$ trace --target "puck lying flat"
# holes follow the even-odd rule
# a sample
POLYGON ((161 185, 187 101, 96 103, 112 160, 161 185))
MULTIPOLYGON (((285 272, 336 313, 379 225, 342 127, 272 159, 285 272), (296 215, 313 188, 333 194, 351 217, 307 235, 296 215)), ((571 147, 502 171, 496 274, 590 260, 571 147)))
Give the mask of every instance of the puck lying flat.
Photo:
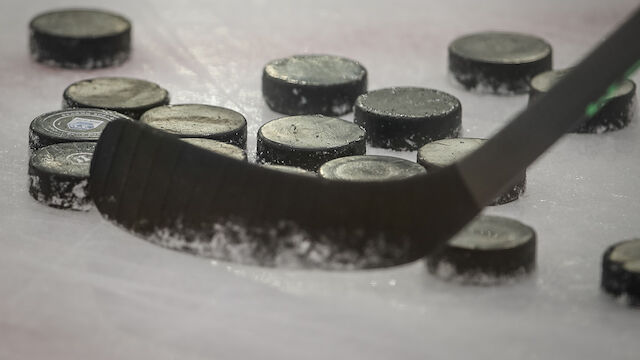
POLYGON ((39 116, 31 122, 29 130, 29 150, 33 151, 45 146, 65 142, 96 142, 107 123, 116 119, 131 119, 121 114, 111 111, 99 109, 82 108, 50 112, 39 116))
POLYGON ((357 97, 366 91, 367 85, 367 71, 362 65, 353 60, 331 55, 299 55, 286 58, 274 60, 268 63, 263 70, 262 83, 263 96, 268 106, 274 111, 289 115, 305 115, 318 114, 338 116, 350 112, 357 97))
POLYGON ((531 272, 535 268, 536 250, 536 235, 533 229, 515 220, 507 218, 494 216, 480 216, 457 234, 444 246, 427 257, 427 266, 430 272, 442 278, 477 284, 491 283, 509 277, 531 272))
POLYGON ((93 69, 119 65, 128 59, 130 52, 131 23, 122 16, 105 11, 86 9, 66 9, 44 13, 37 16, 30 22, 30 50, 32 58, 39 62, 67 68, 80 68, 93 69))
POLYGON ((329 161, 321 166, 318 172, 320 177, 332 180, 360 182, 383 181, 398 180, 426 173, 425 169, 419 165, 410 161, 390 156, 359 155, 339 158, 329 161))
POLYGON ((390 148, 396 150, 414 150, 431 141, 445 138, 458 137, 461 125, 461 105, 459 100, 453 96, 444 92, 431 89, 408 87, 398 87, 372 91, 362 95, 356 100, 355 107, 354 122, 365 128, 367 133, 367 141, 374 147, 390 148))
MULTIPOLYGON (((419 149, 417 156, 417 162, 426 168, 428 172, 435 171, 458 161, 481 146, 487 140, 474 138, 459 138, 457 139, 445 139, 429 143, 419 149)), ((523 194, 526 188, 526 171, 514 181, 514 185, 510 186, 509 189, 496 199, 489 205, 496 205, 508 203, 517 199, 523 194)))
POLYGON ((262 162, 299 167, 306 170, 315 171, 323 164, 328 161, 340 157, 354 155, 362 155, 366 152, 365 131, 357 125, 340 119, 318 115, 303 115, 299 116, 286 117, 273 120, 261 126, 258 132, 257 143, 257 159, 262 162))
POLYGON ((604 291, 615 296, 624 296, 625 300, 631 305, 640 305, 640 239, 634 239, 615 244, 609 247, 604 254, 602 264, 602 272, 601 285, 604 291))
POLYGON ((96 143, 86 142, 71 142, 55 144, 36 150, 31 157, 29 163, 29 192, 33 198, 49 206, 60 208, 68 208, 76 210, 87 210, 91 207, 87 188, 91 161, 96 143))
POLYGON ((528 91, 530 79, 537 74, 552 69, 552 47, 545 41, 537 37, 525 34, 502 32, 482 32, 466 35, 458 38, 449 45, 449 69, 454 78, 467 89, 501 94, 522 93, 528 91))
POLYGON ((143 80, 130 78, 114 77, 102 77, 98 78, 82 80, 72 84, 66 88, 63 94, 63 108, 98 108, 115 111, 137 119, 145 112, 150 109, 159 106, 169 104, 169 95, 167 91, 156 84, 143 80))
POLYGON ((231 157, 243 161, 247 161, 247 156, 244 150, 237 146, 219 141, 209 139, 199 138, 183 138, 181 139, 191 144, 208 150, 213 152, 231 157))
POLYGON ((195 138, 206 138, 220 141, 228 143, 244 148, 246 147, 247 129, 247 122, 243 115, 235 111, 226 108, 208 105, 198 104, 182 104, 178 105, 170 105, 160 106, 147 111, 140 117, 140 121, 154 127, 176 135, 180 137, 195 138))
MULTIPOLYGON (((606 95, 606 102, 595 115, 588 119, 577 127, 573 132, 582 133, 602 133, 621 129, 627 126, 633 117, 634 100, 636 92, 636 86, 634 82, 626 78, 614 91, 606 95)), ((570 71, 568 70, 556 70, 554 71, 548 71, 537 75, 531 81, 529 96, 529 102, 533 101, 547 92, 565 75, 570 71)))

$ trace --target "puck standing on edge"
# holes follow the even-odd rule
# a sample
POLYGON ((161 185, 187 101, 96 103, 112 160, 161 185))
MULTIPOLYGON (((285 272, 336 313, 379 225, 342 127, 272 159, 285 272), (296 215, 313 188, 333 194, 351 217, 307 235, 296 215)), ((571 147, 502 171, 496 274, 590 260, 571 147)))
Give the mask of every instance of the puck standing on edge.
POLYGON ((40 115, 31 122, 29 130, 29 150, 33 151, 45 146, 57 143, 68 142, 96 142, 107 123, 117 119, 131 119, 123 115, 116 112, 101 109, 83 108, 60 110, 40 115))
POLYGON ((274 60, 268 63, 263 70, 262 83, 263 96, 268 106, 274 111, 288 115, 302 115, 321 114, 331 116, 338 116, 352 111, 353 103, 358 96, 367 90, 367 71, 362 65, 353 60, 331 55, 297 55, 286 58, 274 60))
MULTIPOLYGON (((636 86, 634 82, 626 78, 613 92, 606 95, 606 102, 595 115, 587 119, 574 130, 574 132, 581 133, 602 133, 621 129, 627 126, 633 118, 633 110, 636 91, 636 86)), ((550 90, 569 70, 556 70, 554 71, 549 71, 539 74, 532 78, 529 94, 529 101, 530 103, 550 90)))
POLYGON ((365 138, 365 131, 357 125, 340 119, 318 115, 304 115, 280 118, 269 122, 260 127, 257 138, 257 157, 259 161, 275 164, 299 167, 306 170, 315 171, 323 164, 328 161, 339 157, 365 154, 366 149, 365 138))
POLYGON ((145 112, 150 109, 159 106, 169 104, 169 95, 167 91, 156 84, 143 80, 130 78, 116 77, 101 77, 99 78, 88 79, 75 82, 66 88, 63 94, 63 108, 98 108, 115 111, 137 119, 145 112))
POLYGON ((318 172, 319 176, 326 179, 343 181, 364 182, 398 180, 426 173, 425 169, 420 165, 410 161, 399 158, 387 156, 366 155, 357 155, 355 156, 341 157, 327 162, 321 166, 318 172))
POLYGON ((237 146, 223 142, 215 140, 204 138, 182 138, 182 140, 191 144, 210 151, 244 161, 247 161, 247 156, 244 150, 237 146))
MULTIPOLYGON (((425 145, 419 149, 417 156, 417 162, 426 168, 428 172, 435 171, 458 161, 481 146, 487 139, 467 138, 458 138, 456 139, 447 139, 435 141, 425 145)), ((519 198, 526 188, 526 171, 514 181, 514 185, 510 186, 509 189, 496 199, 491 205, 498 205, 508 203, 519 198)))
POLYGON ((88 189, 88 182, 90 165, 96 143, 88 142, 71 142, 50 145, 36 150, 31 157, 29 163, 29 192, 33 198, 47 205, 58 208, 70 208, 76 210, 88 210, 90 206, 90 201, 88 189))
POLYGON ((603 256, 601 286, 604 291, 614 296, 625 296, 627 302, 631 305, 640 305, 640 239, 633 239, 614 244, 607 249, 603 256))
POLYGON ((41 14, 32 19, 29 26, 30 30, 30 50, 32 58, 39 62, 67 68, 80 68, 93 69, 119 65, 128 59, 130 52, 131 23, 122 16, 105 11, 88 9, 64 9, 41 14))
POLYGON ((461 280, 468 283, 479 283, 492 282, 508 276, 515 276, 530 272, 535 268, 536 254, 536 235, 534 230, 530 227, 512 219, 495 216, 480 216, 458 233, 444 246, 427 257, 427 265, 430 272, 442 278, 461 280))
POLYGON ((222 107, 200 104, 181 104, 160 106, 147 111, 140 117, 140 121, 153 127, 176 135, 180 137, 193 138, 206 138, 232 144, 246 149, 247 127, 247 122, 243 115, 235 111, 222 107))
POLYGON ((396 87, 372 91, 362 95, 356 100, 355 107, 354 122, 365 128, 367 133, 367 141, 374 147, 390 148, 396 150, 414 150, 431 141, 444 138, 458 137, 461 126, 461 105, 459 100, 450 94, 438 90, 410 87, 396 87))
POLYGON ((537 37, 524 34, 504 32, 482 32, 466 35, 456 39, 449 45, 449 70, 455 79, 467 89, 501 94, 518 93, 528 92, 530 78, 552 68, 552 47, 545 41, 537 37))

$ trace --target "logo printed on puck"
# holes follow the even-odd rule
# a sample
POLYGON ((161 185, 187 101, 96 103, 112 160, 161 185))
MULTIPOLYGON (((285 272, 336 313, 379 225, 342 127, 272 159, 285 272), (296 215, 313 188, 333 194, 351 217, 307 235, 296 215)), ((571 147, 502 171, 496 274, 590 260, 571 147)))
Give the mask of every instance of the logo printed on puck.
POLYGON ((83 152, 81 153, 77 153, 71 154, 66 157, 66 159, 73 163, 78 164, 83 164, 91 162, 92 157, 92 153, 83 152))
POLYGON ((75 117, 75 118, 67 123, 67 127, 72 130, 78 130, 83 131, 92 130, 96 128, 101 125, 105 121, 83 118, 79 117, 75 117))

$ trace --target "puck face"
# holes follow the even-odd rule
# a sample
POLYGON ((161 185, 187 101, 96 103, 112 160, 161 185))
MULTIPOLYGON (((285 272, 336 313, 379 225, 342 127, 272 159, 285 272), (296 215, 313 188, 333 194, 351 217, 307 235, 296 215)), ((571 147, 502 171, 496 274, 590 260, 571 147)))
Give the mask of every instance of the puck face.
POLYGON ((191 144, 210 151, 244 161, 247 161, 247 157, 244 150, 236 146, 226 143, 219 141, 203 138, 183 138, 182 140, 191 144))
POLYGON ((459 100, 450 94, 438 90, 412 87, 396 87, 372 91, 362 95, 356 100, 354 122, 364 127, 367 132, 367 140, 375 147, 390 148, 396 150, 414 150, 431 141, 444 138, 457 137, 461 126, 461 104, 459 100))
POLYGON ((537 74, 551 69, 552 55, 551 46, 541 38, 524 34, 504 32, 482 32, 466 35, 456 39, 449 45, 449 68, 455 79, 468 89, 497 93, 521 93, 528 91, 528 81, 537 74))
POLYGON ((344 157, 332 160, 321 166, 318 173, 323 178, 332 180, 362 182, 373 182, 399 180, 426 173, 425 169, 417 164, 403 159, 386 156, 371 156, 352 156, 344 157))
POLYGON ((128 119, 130 118, 116 112, 99 109, 82 108, 78 108, 51 112, 41 115, 34 119, 30 125, 30 150, 35 150, 42 147, 56 143, 67 142, 93 142, 97 141, 104 127, 111 121, 118 119, 128 119))
POLYGON ((143 113, 152 108, 159 106, 168 104, 169 100, 169 95, 167 91, 156 84, 143 80, 130 78, 112 77, 104 77, 82 80, 72 84, 65 90, 63 95, 65 108, 85 107, 99 108, 116 111, 138 119, 143 113))
POLYGON ((446 278, 459 279, 468 282, 481 282, 485 280, 491 281, 491 277, 500 277, 516 275, 529 272, 535 267, 536 247, 536 235, 534 230, 530 227, 512 219, 495 216, 480 216, 457 234, 444 247, 427 258, 427 263, 430 271, 435 274, 446 278))
POLYGON ((305 115, 281 118, 266 123, 258 130, 258 156, 259 160, 270 163, 300 167, 307 170, 316 171, 318 167, 327 161, 339 157, 353 155, 363 155, 365 151, 365 131, 357 125, 340 119, 318 115, 305 115))
POLYGON ((198 104, 183 104, 179 105, 170 105, 160 106, 147 111, 141 116, 140 121, 153 127, 176 135, 180 137, 197 138, 206 138, 230 143, 244 148, 246 144, 247 122, 243 115, 235 111, 226 108, 208 105, 198 104))
POLYGON ((357 96, 365 92, 367 84, 367 71, 362 65, 351 59, 330 55, 297 55, 291 57, 274 60, 268 63, 263 70, 263 95, 268 106, 274 111, 290 115, 318 114, 329 115, 340 115, 350 112, 357 96))
POLYGON ((640 305, 640 239, 632 239, 615 244, 609 247, 603 256, 602 269, 602 288, 608 293, 615 296, 625 296, 628 304, 635 305, 640 305))
POLYGON ((130 43, 131 23, 122 16, 105 11, 88 9, 65 9, 45 13, 37 16, 30 22, 30 44, 32 56, 38 61, 65 67, 71 67, 96 68, 117 65, 123 62, 128 58, 130 50, 130 43))

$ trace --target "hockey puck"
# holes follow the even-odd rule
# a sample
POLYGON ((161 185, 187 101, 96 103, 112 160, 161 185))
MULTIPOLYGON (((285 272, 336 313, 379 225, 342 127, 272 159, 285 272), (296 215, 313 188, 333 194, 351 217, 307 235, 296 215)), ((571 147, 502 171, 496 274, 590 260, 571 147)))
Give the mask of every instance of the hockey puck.
POLYGON ((247 128, 247 122, 243 115, 235 111, 226 108, 215 106, 199 104, 182 104, 178 105, 172 105, 160 106, 147 111, 141 116, 140 121, 154 127, 176 135, 180 137, 195 138, 206 138, 220 141, 238 146, 242 148, 246 148, 247 128))
POLYGON ((98 108, 115 111, 137 119, 145 112, 150 109, 159 106, 169 104, 169 95, 167 91, 156 84, 143 80, 130 78, 114 77, 102 77, 97 78, 82 80, 72 84, 65 89, 63 96, 63 108, 98 108))
POLYGON ((525 34, 502 32, 483 32, 466 35, 456 39, 449 45, 449 69, 454 78, 467 89, 500 94, 523 93, 528 91, 531 78, 539 73, 550 70, 552 66, 552 48, 546 41, 537 37, 525 34))
POLYGON ((354 155, 362 155, 366 152, 365 131, 357 125, 340 119, 318 115, 302 115, 281 118, 268 122, 260 127, 257 138, 257 157, 260 162, 300 167, 306 170, 315 171, 323 164, 328 161, 340 157, 354 155))
POLYGON ((515 276, 531 272, 535 268, 536 254, 536 235, 534 230, 530 227, 512 219, 494 216, 480 216, 457 234, 443 247, 427 257, 427 267, 431 273, 442 278, 476 284, 491 283, 506 277, 515 276))
MULTIPOLYGON (((624 79, 616 89, 605 95, 606 103, 600 108, 596 114, 586 120, 573 130, 573 132, 582 133, 601 133, 618 130, 627 126, 633 117, 634 102, 636 90, 636 86, 634 82, 628 79, 624 79)), ((556 70, 554 71, 548 71, 537 75, 532 79, 529 94, 529 101, 530 103, 550 90, 569 70, 556 70)))
POLYGON ((399 158, 387 156, 361 155, 338 158, 330 161, 321 166, 318 172, 320 177, 332 180, 358 182, 387 181, 403 179, 422 174, 426 174, 425 169, 416 163, 399 158))
POLYGON ((268 106, 274 111, 289 115, 302 115, 321 114, 331 116, 337 116, 350 112, 357 97, 366 91, 367 85, 367 71, 362 65, 353 60, 331 55, 297 55, 281 59, 274 60, 268 63, 263 70, 262 83, 263 96, 268 106))
POLYGON ((439 139, 457 137, 461 127, 461 105, 459 100, 450 94, 438 90, 410 87, 397 87, 377 90, 369 92, 358 97, 355 104, 354 122, 365 128, 367 133, 367 140, 373 147, 390 148, 396 150, 414 150, 431 141, 439 139))
POLYGON ((131 119, 121 114, 111 111, 101 109, 81 108, 50 112, 39 116, 31 122, 29 130, 29 150, 33 151, 45 146, 65 142, 96 142, 107 123, 116 119, 131 119))
POLYGON ((50 145, 36 150, 31 157, 29 163, 29 192, 33 198, 47 205, 58 208, 68 208, 76 210, 88 210, 90 206, 89 192, 87 187, 91 160, 96 143, 88 142, 70 142, 50 145))
POLYGON ((64 9, 41 14, 32 19, 29 26, 30 30, 30 50, 32 58, 39 62, 66 68, 80 68, 93 69, 119 65, 128 59, 130 52, 131 23, 124 17, 116 14, 99 10, 85 9, 64 9))
MULTIPOLYGON (((435 171, 458 161, 481 146, 487 140, 474 138, 458 138, 456 139, 445 139, 429 143, 420 148, 417 155, 417 162, 426 168, 428 172, 435 171)), ((497 198, 491 205, 496 205, 508 203, 517 199, 523 194, 526 188, 526 172, 522 172, 524 173, 514 181, 514 185, 510 186, 507 191, 497 198)))
POLYGON ((237 146, 219 141, 203 138, 183 138, 181 139, 191 144, 210 151, 244 161, 247 161, 247 156, 244 150, 237 146))
POLYGON ((640 239, 634 239, 615 244, 609 247, 604 254, 602 264, 602 271, 601 286, 605 292, 617 297, 623 296, 630 305, 640 305, 640 239))

